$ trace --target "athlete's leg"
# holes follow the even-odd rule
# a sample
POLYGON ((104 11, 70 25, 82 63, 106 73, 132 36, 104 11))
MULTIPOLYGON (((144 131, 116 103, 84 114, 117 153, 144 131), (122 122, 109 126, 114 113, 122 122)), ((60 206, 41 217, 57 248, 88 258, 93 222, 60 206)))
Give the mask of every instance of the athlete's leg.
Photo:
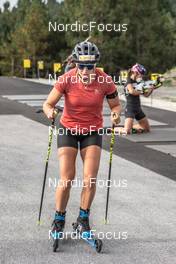
POLYGON ((130 134, 131 132, 132 127, 133 129, 133 120, 134 122, 133 118, 126 118, 125 121, 124 127, 115 127, 115 131, 119 133, 120 134, 130 134))
POLYGON ((132 127, 133 129, 133 125, 134 119, 133 118, 129 118, 129 117, 125 119, 124 130, 127 134, 130 134, 131 132, 132 127))
POLYGON ((125 119, 124 128, 120 128, 120 131, 119 132, 130 134, 131 132, 131 130, 133 126, 134 118, 135 116, 133 108, 132 108, 127 105, 126 109, 125 110, 125 119))
POLYGON ((56 190, 56 210, 59 211, 64 212, 66 208, 69 197, 71 185, 71 181, 74 179, 75 175, 75 164, 77 153, 78 152, 77 148, 71 147, 61 147, 58 149, 58 153, 60 168, 60 178, 59 183, 56 190))
POLYGON ((99 167, 100 161, 101 151, 101 147, 96 145, 91 145, 81 149, 81 155, 83 162, 83 170, 84 178, 83 176, 84 185, 81 195, 81 204, 80 206, 81 208, 86 210, 90 208, 92 202, 96 191, 96 179, 99 167))
POLYGON ((137 133, 141 133, 145 131, 144 130, 142 126, 138 123, 137 123, 133 125, 133 129, 137 130, 137 133))
POLYGON ((146 132, 150 132, 150 127, 149 122, 147 118, 148 117, 146 117, 142 118, 142 119, 138 121, 140 127, 146 132))
POLYGON ((142 110, 142 108, 135 116, 135 118, 138 122, 138 124, 137 124, 133 127, 140 131, 141 130, 143 130, 145 132, 150 132, 150 126, 148 120, 146 116, 142 110))

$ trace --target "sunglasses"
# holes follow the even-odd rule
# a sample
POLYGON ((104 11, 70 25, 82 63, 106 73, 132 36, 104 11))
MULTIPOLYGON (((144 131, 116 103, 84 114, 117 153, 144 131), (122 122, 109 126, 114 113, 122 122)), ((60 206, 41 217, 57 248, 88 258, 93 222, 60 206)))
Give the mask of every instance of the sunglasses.
POLYGON ((95 64, 78 64, 78 69, 83 70, 85 68, 89 69, 87 70, 92 70, 94 68, 95 64))

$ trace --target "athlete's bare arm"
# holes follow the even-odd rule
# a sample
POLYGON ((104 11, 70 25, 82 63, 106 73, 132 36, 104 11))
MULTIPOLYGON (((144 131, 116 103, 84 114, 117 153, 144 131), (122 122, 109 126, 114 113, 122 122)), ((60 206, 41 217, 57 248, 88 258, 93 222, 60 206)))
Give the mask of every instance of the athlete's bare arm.
POLYGON ((121 120, 120 117, 121 110, 122 110, 118 96, 112 99, 107 99, 109 106, 111 110, 111 120, 114 125, 115 125, 119 124, 121 120))
POLYGON ((55 106, 62 96, 62 92, 61 94, 58 90, 57 91, 54 87, 49 94, 47 99, 46 100, 43 105, 43 110, 47 117, 49 118, 53 118, 54 106, 55 108, 55 106))
POLYGON ((152 93, 154 89, 154 86, 151 86, 151 90, 150 88, 148 92, 143 94, 145 98, 146 97, 149 97, 152 93))
POLYGON ((133 86, 132 84, 128 84, 127 87, 129 94, 131 94, 135 96, 138 96, 142 93, 140 91, 136 91, 133 86))
POLYGON ((109 107, 110 107, 111 111, 112 112, 116 112, 120 115, 122 109, 120 103, 118 95, 117 97, 116 97, 112 99, 107 99, 109 107))

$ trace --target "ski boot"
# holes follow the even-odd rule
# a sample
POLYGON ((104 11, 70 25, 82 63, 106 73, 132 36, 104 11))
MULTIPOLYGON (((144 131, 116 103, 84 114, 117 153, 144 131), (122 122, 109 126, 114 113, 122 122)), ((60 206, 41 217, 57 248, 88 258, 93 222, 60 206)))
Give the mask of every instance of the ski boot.
POLYGON ((79 234, 81 238, 82 239, 84 240, 93 247, 98 253, 101 251, 102 247, 102 241, 99 239, 95 238, 95 237, 92 233, 91 228, 90 230, 89 219, 89 209, 85 210, 84 210, 80 208, 80 213, 77 219, 77 222, 76 222, 72 224, 73 228, 74 235, 79 234))
POLYGON ((56 252, 59 245, 59 239, 62 239, 63 236, 63 232, 65 224, 65 213, 67 212, 63 213, 56 211, 54 220, 52 224, 52 228, 51 235, 54 241, 53 246, 53 252, 56 252))

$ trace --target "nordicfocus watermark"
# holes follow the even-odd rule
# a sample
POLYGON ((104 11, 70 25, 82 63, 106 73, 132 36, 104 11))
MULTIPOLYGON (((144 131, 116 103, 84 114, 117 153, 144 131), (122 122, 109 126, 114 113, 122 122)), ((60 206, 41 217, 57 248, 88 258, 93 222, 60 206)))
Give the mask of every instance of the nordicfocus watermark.
MULTIPOLYGON (((80 75, 76 74, 77 75, 71 75, 73 76, 67 75, 62 75, 57 78, 57 82, 61 84, 65 83, 66 84, 70 83, 74 84, 81 83, 82 81, 82 77, 81 79, 80 75)), ((108 75, 103 76, 103 75, 96 76, 96 73, 93 73, 89 74, 89 81, 91 82, 95 80, 96 77, 97 82, 101 84, 105 83, 109 84, 113 83, 112 77, 108 75)), ((49 80, 52 79, 52 76, 49 76, 49 80)))
MULTIPOLYGON (((78 75, 71 75, 73 76, 67 75, 63 75, 57 76, 57 74, 49 74, 48 77, 48 82, 49 84, 53 84, 57 82, 61 84, 67 84, 71 83, 73 84, 82 83, 82 80, 80 76, 78 75)), ((116 77, 118 76, 103 75, 95 76, 97 75, 95 73, 91 73, 90 75, 89 73, 89 80, 90 82, 94 80, 95 78, 96 77, 97 82, 101 84, 105 83, 109 84, 113 83, 118 84, 122 82, 122 80, 121 76, 116 77)))
POLYGON ((90 188, 96 184, 96 187, 103 189, 108 187, 113 188, 127 189, 128 185, 127 179, 123 179, 115 180, 116 179, 110 180, 106 179, 106 180, 103 179, 91 178, 87 181, 84 180, 79 178, 75 178, 74 180, 62 180, 57 178, 53 178, 55 179, 49 177, 48 182, 49 189, 50 188, 56 189, 57 187, 62 188, 70 187, 77 188, 85 188, 90 187, 90 188))
POLYGON ((48 25, 48 29, 49 31, 60 32, 66 32, 70 31, 75 32, 91 32, 94 30, 96 30, 100 32, 113 32, 111 31, 118 32, 126 32, 128 29, 128 24, 119 24, 105 23, 107 24, 102 23, 98 23, 95 21, 91 21, 87 23, 80 23, 80 21, 75 21, 74 23, 70 24, 66 24, 54 22, 49 21, 48 25))
MULTIPOLYGON (((112 133, 112 129, 107 127, 103 128, 98 128, 97 130, 96 126, 92 125, 87 128, 88 127, 82 127, 79 125, 77 125, 73 128, 69 128, 65 127, 64 128, 60 127, 58 128, 55 126, 54 128, 50 126, 49 127, 49 135, 52 131, 53 133, 53 134, 56 138, 59 134, 60 136, 65 135, 84 135, 84 136, 88 135, 92 135, 96 132, 97 134, 101 136, 106 135, 111 135, 112 133)), ((119 131, 114 129, 114 135, 119 135, 119 131)))
MULTIPOLYGON (((128 232, 124 231, 122 232, 118 231, 120 232, 96 232, 96 230, 92 229, 91 231, 90 229, 90 233, 89 237, 92 238, 94 237, 95 238, 103 240, 103 239, 112 240, 110 239, 119 240, 126 240, 128 237, 128 232)), ((60 232, 59 239, 70 239, 70 238, 74 240, 79 239, 86 239, 86 237, 85 235, 78 232, 60 232)), ((49 239, 54 238, 54 239, 58 238, 58 235, 56 231, 53 234, 52 230, 49 230, 49 239)))

